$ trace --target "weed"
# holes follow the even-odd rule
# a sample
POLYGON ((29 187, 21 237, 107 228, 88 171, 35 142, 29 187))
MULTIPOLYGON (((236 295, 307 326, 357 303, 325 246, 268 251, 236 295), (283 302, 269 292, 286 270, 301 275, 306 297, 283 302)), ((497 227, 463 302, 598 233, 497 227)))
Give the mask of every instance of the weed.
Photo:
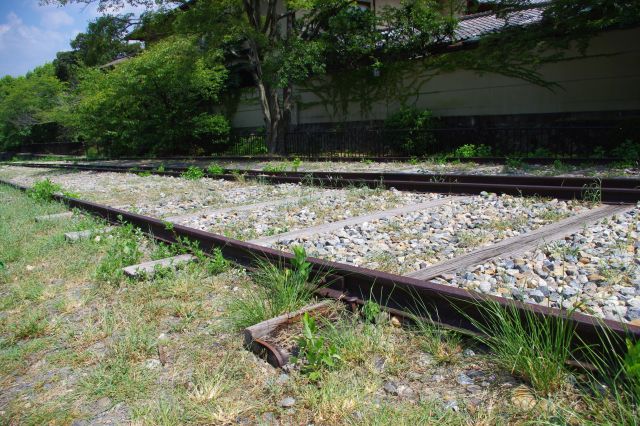
POLYGON ((292 269, 284 268, 262 260, 258 261, 257 271, 253 275, 253 279, 258 288, 242 297, 236 299, 229 305, 231 323, 237 328, 242 328, 250 326, 265 320, 300 308, 310 301, 321 277, 317 276, 311 279, 311 264, 306 261, 306 254, 303 248, 293 247, 294 257, 291 262, 292 269))
POLYGON ((108 241, 109 245, 106 256, 102 259, 97 268, 95 273, 96 281, 113 284, 118 284, 124 276, 122 268, 138 263, 142 256, 138 243, 139 235, 139 231, 134 229, 131 224, 124 224, 117 228, 114 237, 108 241))
POLYGON ((202 179, 205 175, 205 171, 200 168, 196 166, 189 166, 181 175, 181 177, 190 180, 197 180, 202 179))
POLYGON ((507 157, 505 160, 505 165, 504 167, 505 171, 512 171, 516 170, 521 169, 524 167, 524 163, 522 159, 517 157, 507 157))
POLYGON ((293 357, 293 363, 299 362, 302 359, 304 359, 301 369, 302 373, 307 375, 311 381, 315 381, 319 380, 324 369, 335 367, 341 359, 334 344, 328 341, 320 334, 314 318, 305 313, 302 319, 303 333, 302 337, 298 339, 299 353, 297 357, 293 357))
POLYGON ((274 164, 268 164, 263 167, 262 171, 269 173, 274 173, 285 172, 286 170, 286 164, 278 164, 280 165, 274 164))
POLYGON ((552 167, 556 173, 565 173, 571 170, 571 167, 560 160, 556 159, 553 163, 552 167))
POLYGON ((409 164, 414 165, 414 166, 419 164, 419 159, 416 157, 414 156, 410 158, 409 163, 409 164))
POLYGON ((378 319, 382 311, 379 304, 372 300, 367 300, 364 304, 361 310, 362 315, 364 319, 367 323, 375 323, 378 319))
POLYGON ((217 164, 213 163, 211 163, 207 168, 207 173, 210 175, 220 175, 224 174, 225 170, 223 167, 217 164))
POLYGON ((165 171, 165 166, 164 164, 160 164, 156 169, 156 171, 160 173, 164 173, 165 171))
POLYGON ((601 179, 597 178, 590 184, 585 184, 582 189, 582 198, 583 200, 593 204, 600 204, 602 200, 602 186, 601 179))
POLYGON ((483 305, 477 305, 483 317, 482 321, 466 316, 483 334, 477 337, 478 341, 490 348, 494 354, 496 362, 504 368, 532 385, 535 390, 546 396, 563 389, 567 382, 568 373, 564 363, 571 357, 570 345, 574 335, 574 327, 567 318, 539 317, 529 311, 522 313, 514 306, 503 307, 496 303, 487 303, 483 305))
POLYGON ((470 158, 476 156, 476 146, 473 144, 467 144, 461 146, 454 151, 453 154, 454 157, 463 158, 470 158))
POLYGON ((414 313, 411 317, 414 324, 413 332, 418 336, 421 347, 425 352, 431 355, 436 362, 441 363, 454 363, 459 361, 462 350, 461 344, 462 340, 460 335, 454 332, 445 329, 437 325, 437 323, 430 318, 425 318, 414 313))
POLYGON ((138 176, 143 177, 148 177, 152 175, 152 172, 148 170, 144 170, 137 173, 138 176))
POLYGON ((371 165, 373 164, 373 160, 364 158, 359 162, 366 165, 371 165))
POLYGON ((245 183, 246 181, 246 173, 241 172, 236 170, 235 170, 231 172, 237 182, 241 183, 245 183))
POLYGON ((292 161, 291 164, 291 168, 293 172, 298 172, 299 169, 302 163, 302 162, 299 157, 295 157, 292 161))
POLYGON ((33 199, 40 202, 47 202, 53 200, 53 196, 57 193, 62 193, 62 187, 58 184, 53 183, 50 179, 46 179, 41 181, 36 182, 31 189, 27 190, 27 194, 33 199))
POLYGON ((27 311, 16 323, 15 323, 9 328, 15 340, 31 339, 44 336, 48 327, 48 322, 46 318, 45 313, 39 310, 27 311))

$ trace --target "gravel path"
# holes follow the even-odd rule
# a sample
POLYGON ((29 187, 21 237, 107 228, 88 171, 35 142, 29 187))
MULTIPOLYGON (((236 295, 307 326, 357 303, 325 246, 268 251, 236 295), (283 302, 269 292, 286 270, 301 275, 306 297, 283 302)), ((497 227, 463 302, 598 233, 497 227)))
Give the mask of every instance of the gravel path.
POLYGON ((515 259, 507 258, 479 265, 446 280, 437 279, 442 282, 496 295, 511 297, 531 303, 571 309, 605 318, 632 322, 640 326, 640 205, 626 213, 602 220, 595 225, 567 239, 550 243, 515 259))
POLYGON ((548 201, 526 198, 486 194, 433 208, 346 227, 334 232, 279 242, 275 247, 288 250, 293 245, 303 245, 311 255, 331 260, 397 273, 408 273, 454 257, 478 247, 496 242, 506 238, 516 236, 586 209, 581 203, 554 200, 548 201))
POLYGON ((139 176, 133 173, 73 172, 50 169, 39 169, 8 166, 0 167, 0 177, 24 185, 32 185, 36 182, 48 178, 60 185, 66 190, 81 195, 83 199, 114 206, 138 213, 158 217, 178 215, 196 211, 209 207, 221 207, 254 203, 279 198, 311 194, 315 189, 296 184, 263 185, 253 182, 247 183, 214 179, 189 180, 177 177, 161 176, 139 176))
POLYGON ((423 203, 443 196, 436 194, 418 194, 402 192, 395 190, 381 190, 365 188, 353 188, 345 190, 328 190, 319 195, 308 195, 295 202, 248 211, 205 214, 199 217, 187 219, 179 222, 184 225, 216 233, 243 240, 248 240, 288 232, 326 223, 333 222, 374 212, 412 204, 423 203))

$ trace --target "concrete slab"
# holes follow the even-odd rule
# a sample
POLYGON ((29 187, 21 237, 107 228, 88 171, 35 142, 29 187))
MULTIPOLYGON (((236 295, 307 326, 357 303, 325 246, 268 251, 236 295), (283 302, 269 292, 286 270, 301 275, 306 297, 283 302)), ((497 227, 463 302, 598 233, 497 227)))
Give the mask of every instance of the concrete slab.
POLYGON ((73 217, 74 213, 72 212, 64 212, 56 214, 40 216, 35 217, 35 221, 37 222, 41 222, 54 221, 61 220, 73 217))
POLYGON ((127 276, 135 278, 144 276, 147 277, 152 276, 156 273, 156 268, 169 268, 174 269, 178 266, 197 260, 197 258, 190 254, 186 254, 173 257, 152 261, 130 266, 123 268, 123 271, 127 276))

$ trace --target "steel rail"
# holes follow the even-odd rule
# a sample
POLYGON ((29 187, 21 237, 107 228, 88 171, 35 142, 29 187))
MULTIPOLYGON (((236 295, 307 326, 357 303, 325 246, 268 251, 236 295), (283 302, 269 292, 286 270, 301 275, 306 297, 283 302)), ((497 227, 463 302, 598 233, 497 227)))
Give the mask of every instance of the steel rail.
MULTIPOLYGON (((313 172, 266 172, 239 170, 225 170, 224 174, 214 175, 206 174, 210 177, 229 180, 237 180, 237 172, 247 177, 271 183, 310 183, 333 188, 347 187, 355 185, 376 188, 380 187, 415 192, 434 192, 448 194, 479 194, 485 191, 511 195, 552 197, 567 200, 597 198, 604 203, 635 203, 640 201, 640 179, 614 178, 595 179, 591 178, 489 175, 465 175, 394 173, 313 172)), ((119 173, 144 172, 166 176, 179 176, 188 168, 174 167, 164 171, 158 171, 149 166, 140 166, 135 168, 106 165, 25 163, 19 165, 29 167, 62 169, 82 171, 113 172, 119 173)))
MULTIPOLYGON (((534 305, 500 297, 482 294, 455 287, 346 264, 309 257, 314 274, 329 275, 326 286, 318 291, 321 296, 334 298, 353 304, 363 304, 368 300, 374 300, 391 312, 409 317, 416 314, 431 318, 446 327, 476 335, 479 331, 472 322, 482 323, 486 320, 484 307, 491 303, 495 303, 503 307, 516 309, 521 316, 531 315, 556 321, 567 321, 575 330, 574 347, 597 346, 603 343, 603 338, 608 331, 615 337, 613 346, 602 350, 614 350, 623 355, 626 350, 624 339, 640 340, 640 327, 625 323, 539 305, 534 305)), ((175 243, 180 238, 186 238, 197 243, 201 249, 208 253, 217 248, 221 250, 224 257, 242 265, 250 266, 258 260, 268 261, 283 266, 291 266, 292 254, 246 242, 237 240, 176 224, 169 226, 162 220, 58 194, 54 198, 72 208, 77 208, 114 224, 127 222, 139 228, 149 236, 168 243, 175 243)), ((25 191, 27 187, 0 180, 4 184, 25 191)))

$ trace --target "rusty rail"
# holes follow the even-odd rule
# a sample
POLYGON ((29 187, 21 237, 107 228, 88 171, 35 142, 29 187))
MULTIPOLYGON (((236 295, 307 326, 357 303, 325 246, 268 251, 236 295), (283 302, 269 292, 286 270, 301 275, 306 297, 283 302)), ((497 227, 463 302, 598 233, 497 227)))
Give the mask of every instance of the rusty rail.
MULTIPOLYGON (((552 197, 565 200, 578 199, 590 199, 597 198, 604 203, 635 203, 640 201, 640 179, 622 178, 543 177, 535 176, 481 175, 447 174, 386 173, 322 172, 268 172, 245 170, 228 170, 218 175, 205 174, 210 177, 229 180, 237 179, 237 173, 243 174, 247 178, 259 180, 270 183, 305 183, 334 188, 346 187, 355 185, 359 186, 393 188, 403 191, 422 192, 434 192, 448 194, 478 194, 484 191, 512 195, 552 197)), ((83 171, 128 173, 133 172, 149 172, 153 174, 168 176, 178 176, 185 171, 187 167, 173 167, 161 172, 150 166, 140 166, 135 168, 107 165, 25 163, 19 165, 28 167, 61 169, 83 171)))
MULTIPOLYGON (((326 286, 318 291, 321 296, 334 298, 353 304, 362 304, 371 298, 396 315, 419 314, 435 319, 443 326, 469 333, 478 333, 471 320, 484 321, 482 306, 492 302, 505 307, 515 307, 522 315, 531 314, 536 316, 569 321, 575 328, 578 338, 573 342, 577 345, 599 345, 605 332, 609 331, 618 337, 619 346, 615 350, 625 351, 624 338, 640 341, 640 327, 616 321, 601 319, 579 313, 569 314, 563 310, 537 305, 528 304, 504 298, 476 293, 463 289, 370 269, 314 258, 309 258, 314 273, 325 275, 329 272, 331 277, 326 286)), ((169 226, 162 220, 66 196, 56 195, 55 199, 71 207, 80 209, 115 224, 129 222, 155 239, 169 243, 176 243, 178 238, 185 238, 198 243, 201 249, 208 253, 218 247, 225 257, 239 264, 249 266, 259 259, 290 267, 293 256, 285 252, 237 240, 176 224, 169 226)), ((0 180, 0 182, 21 190, 29 189, 23 186, 0 180)))

